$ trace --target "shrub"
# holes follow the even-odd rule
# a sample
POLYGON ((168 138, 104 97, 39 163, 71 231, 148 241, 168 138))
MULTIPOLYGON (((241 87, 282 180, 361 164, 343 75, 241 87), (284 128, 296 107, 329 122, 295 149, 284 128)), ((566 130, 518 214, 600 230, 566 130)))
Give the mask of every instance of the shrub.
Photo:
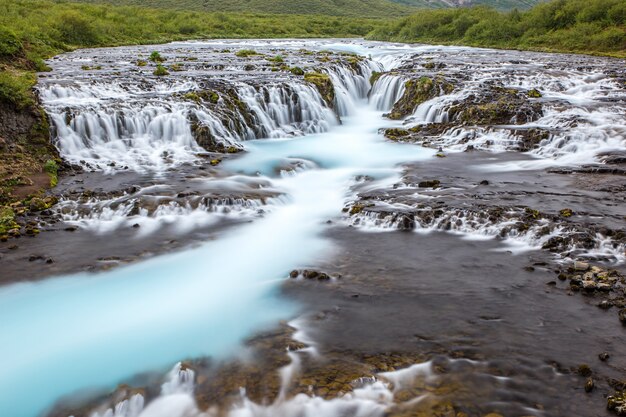
POLYGON ((33 74, 27 73, 15 73, 8 71, 2 71, 0 74, 0 102, 10 103, 20 108, 24 108, 33 104, 32 87, 35 81, 33 74))
POLYGON ((63 13, 62 13, 58 20, 56 27, 61 36, 61 40, 67 44, 81 46, 93 46, 99 44, 99 36, 92 24, 87 19, 85 16, 77 11, 68 11, 63 13))
POLYGON ((0 57, 9 57, 17 55, 21 52, 23 47, 22 43, 15 33, 10 30, 6 28, 0 27, 0 57))
POLYGON ((157 67, 153 73, 156 76, 164 76, 169 75, 169 73, 165 67, 160 64, 158 64, 157 67))
POLYGON ((150 54, 149 59, 151 61, 157 63, 164 62, 166 59, 160 55, 161 54, 157 51, 154 51, 150 54))

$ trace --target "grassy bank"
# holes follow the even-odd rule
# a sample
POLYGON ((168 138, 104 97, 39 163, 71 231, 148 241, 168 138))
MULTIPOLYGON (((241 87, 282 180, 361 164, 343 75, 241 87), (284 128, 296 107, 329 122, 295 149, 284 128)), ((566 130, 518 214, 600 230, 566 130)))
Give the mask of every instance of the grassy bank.
POLYGON ((347 37, 364 36, 380 24, 380 20, 356 18, 318 16, 290 16, 288 20, 281 16, 253 15, 175 11, 134 7, 115 7, 100 5, 68 3, 45 0, 5 0, 0 6, 0 67, 3 71, 0 77, 0 101, 22 106, 30 104, 30 88, 34 82, 33 71, 46 70, 42 59, 79 47, 92 47, 147 43, 158 43, 195 38, 266 38, 289 37, 347 37))
MULTIPOLYGON (((381 20, 372 19, 322 16, 283 16, 213 13, 133 7, 117 7, 46 0, 5 0, 0 3, 0 208, 7 204, 25 202, 27 206, 34 195, 41 195, 41 190, 56 183, 56 170, 52 175, 48 167, 61 163, 48 137, 48 122, 34 95, 33 88, 36 81, 36 72, 47 70, 44 60, 56 54, 82 47, 95 47, 134 44, 150 44, 189 39, 208 38, 349 37, 363 36, 381 24, 381 20)), ((0 239, 13 223, 6 220, 8 215, 3 215, 0 225, 0 239)))
POLYGON ((369 39, 400 42, 409 42, 450 44, 511 49, 536 50, 555 52, 571 52, 626 57, 626 0, 557 0, 547 3, 542 3, 525 12, 515 10, 510 12, 501 12, 485 7, 478 7, 465 9, 424 10, 402 19, 381 26, 368 35, 369 39))
POLYGON ((118 6, 137 6, 163 9, 208 12, 246 13, 278 15, 288 14, 293 15, 316 15, 362 17, 398 17, 403 16, 415 10, 415 6, 422 7, 429 7, 429 0, 412 0, 416 2, 409 7, 387 0, 256 0, 123 0, 72 0, 80 3, 107 4, 118 6))

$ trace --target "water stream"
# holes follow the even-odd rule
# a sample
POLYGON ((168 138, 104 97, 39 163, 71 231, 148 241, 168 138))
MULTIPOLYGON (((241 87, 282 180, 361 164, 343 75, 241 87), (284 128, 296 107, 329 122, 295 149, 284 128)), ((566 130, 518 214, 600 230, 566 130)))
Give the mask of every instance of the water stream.
MULTIPOLYGON (((118 49, 109 58, 106 51, 78 52, 53 62, 58 79, 43 79, 42 98, 53 120, 55 138, 64 158, 99 172, 114 173, 119 169, 152 173, 165 186, 168 171, 202 164, 204 151, 193 137, 190 113, 223 145, 245 147, 244 155, 224 161, 220 181, 230 180, 232 184, 261 184, 250 194, 268 190, 282 197, 272 199, 261 214, 254 205, 247 222, 224 232, 216 239, 186 250, 97 274, 81 273, 53 278, 37 283, 20 283, 0 288, 0 416, 35 417, 62 396, 90 388, 113 387, 126 378, 148 370, 165 370, 181 359, 203 356, 226 357, 236 352, 243 339, 297 313, 298 306, 280 296, 279 287, 291 269, 312 264, 334 255, 332 243, 322 235, 341 215, 341 211, 364 175, 372 180, 367 187, 381 187, 399 181, 400 164, 432 158, 437 149, 389 142, 378 132, 381 127, 401 126, 382 117, 403 93, 403 76, 383 75, 370 93, 369 77, 373 71, 400 67, 414 53, 451 53, 453 61, 469 48, 412 47, 374 43, 284 41, 238 43, 236 41, 176 43, 163 48, 172 55, 190 54, 207 63, 220 48, 284 48, 288 52, 299 48, 355 52, 368 57, 356 69, 340 64, 327 66, 336 94, 334 110, 330 108, 314 87, 290 76, 245 75, 240 61, 224 63, 226 69, 196 67, 168 80, 152 80, 143 86, 141 75, 134 73, 126 78, 107 72, 109 78, 92 82, 76 66, 85 63, 111 65, 118 71, 131 68, 134 55, 152 48, 118 49), (216 107, 182 100, 180 95, 233 69, 227 79, 255 117, 226 113, 218 106, 229 99, 222 93, 216 107)), ((553 75, 569 85, 558 84, 559 93, 547 96, 558 100, 581 100, 577 117, 586 117, 560 145, 550 142, 533 153, 552 164, 594 159, 590 154, 623 145, 623 115, 614 112, 614 102, 590 111, 584 107, 603 93, 610 80, 591 80, 566 74, 553 75), (592 141, 583 146, 579 136, 593 129, 592 141)), ((180 222, 183 232, 199 225, 203 219, 185 229, 182 225, 195 212, 214 220, 219 214, 207 209, 207 205, 179 204, 169 210, 145 211, 130 215, 131 208, 99 210, 112 202, 91 201, 89 216, 80 215, 76 203, 67 203, 66 220, 115 237, 115 229, 144 218, 162 219, 171 225, 180 222), (135 216, 127 222, 115 220, 135 216)), ((432 110, 471 92, 473 84, 486 81, 488 71, 475 76, 462 90, 417 109, 413 121, 417 124, 442 120, 442 113, 432 110)), ((355 415, 377 415, 383 410, 369 392, 385 387, 372 386, 344 400, 337 411, 362 397, 364 409, 355 415)), ((549 111, 536 123, 554 126, 568 115, 549 111)), ((265 411, 267 415, 292 415, 302 397, 291 402, 286 410, 265 411)), ((495 139, 499 133, 483 132, 471 142, 479 145, 495 139)), ((216 178, 194 178, 193 182, 210 187, 216 178)), ((511 77, 508 82, 522 87, 530 82, 511 77)), ((552 79, 534 80, 548 90, 552 79)), ((453 142, 459 133, 444 135, 443 142, 453 142)), ((145 416, 162 415, 146 409, 145 416)), ((498 61, 493 52, 487 60, 498 61)))

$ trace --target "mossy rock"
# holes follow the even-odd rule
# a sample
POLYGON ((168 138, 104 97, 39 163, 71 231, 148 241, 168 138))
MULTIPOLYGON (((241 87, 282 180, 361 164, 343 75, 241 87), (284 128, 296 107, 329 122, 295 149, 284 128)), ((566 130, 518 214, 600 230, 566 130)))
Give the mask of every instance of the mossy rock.
POLYGON ((377 80, 385 73, 383 72, 381 72, 373 71, 370 77, 369 81, 371 85, 374 85, 377 80))
POLYGON ((394 105, 387 117, 394 120, 399 120, 412 114, 419 105, 431 99, 444 94, 448 94, 453 91, 454 86, 443 78, 438 78, 420 77, 422 78, 408 80, 405 84, 405 90, 403 95, 394 105))
POLYGON ((169 74, 168 70, 165 67, 160 64, 158 64, 156 69, 154 70, 153 75, 158 76, 164 76, 169 75, 169 74))
POLYGON ((527 95, 531 98, 541 98, 542 96, 541 92, 539 90, 535 89, 532 89, 528 91, 527 95))
POLYGON ((478 95, 471 95, 462 102, 448 109, 449 118, 464 125, 496 125, 523 124, 535 121, 543 115, 542 107, 539 102, 530 102, 527 95, 512 89, 507 89, 500 87, 493 87, 478 95))
POLYGON ((303 69, 299 67, 296 66, 289 69, 290 72, 294 75, 299 76, 303 76, 305 73, 303 69))
POLYGON ((10 207, 4 206, 0 208, 0 235, 6 235, 9 230, 19 229, 19 225, 15 221, 15 212, 10 207))
POLYGON ((329 107, 334 107, 335 92, 334 87, 330 78, 327 74, 316 72, 308 72, 304 74, 304 80, 314 85, 318 90, 322 97, 329 107))
POLYGON ((235 56, 242 58, 246 58, 250 56, 258 55, 259 53, 253 50, 249 49, 244 49, 237 51, 235 54, 235 56))

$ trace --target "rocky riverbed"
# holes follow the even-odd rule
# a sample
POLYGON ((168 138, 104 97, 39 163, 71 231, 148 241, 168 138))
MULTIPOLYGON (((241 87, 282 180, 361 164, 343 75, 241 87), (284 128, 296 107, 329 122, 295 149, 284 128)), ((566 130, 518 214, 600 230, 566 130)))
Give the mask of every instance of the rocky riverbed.
MULTIPOLYGON (((55 353, 45 361, 23 346, 21 357, 35 361, 15 369, 11 415, 90 416, 421 416, 503 416, 622 415, 625 411, 626 208, 626 98, 624 62, 607 58, 349 41, 292 41, 219 41, 76 51, 51 60, 53 71, 40 79, 40 96, 52 122, 51 137, 64 161, 58 185, 46 196, 29 197, 14 206, 17 222, 0 244, 4 313, 17 321, 5 334, 36 339, 39 315, 44 314, 71 356, 55 353), (76 331, 89 323, 101 323, 109 341, 76 331), (52 293, 56 296, 31 315, 20 310, 52 293), (39 362, 38 395, 27 392, 39 362), (53 360, 68 376, 54 374, 53 360), (38 396, 32 407, 22 405, 32 395, 38 396), (176 299, 164 305, 165 293, 176 299)), ((20 356, 17 342, 0 353, 20 356)))

